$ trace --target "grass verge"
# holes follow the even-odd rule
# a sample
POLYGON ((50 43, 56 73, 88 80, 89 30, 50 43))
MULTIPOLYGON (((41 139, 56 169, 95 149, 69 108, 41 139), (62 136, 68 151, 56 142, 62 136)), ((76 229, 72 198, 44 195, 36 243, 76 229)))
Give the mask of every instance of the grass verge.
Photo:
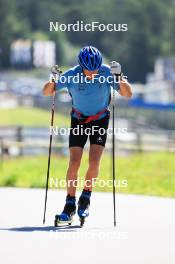
MULTIPOLYGON (((117 174, 116 172, 117 185, 121 188, 117 187, 117 192, 124 193, 137 194, 154 195, 168 197, 175 197, 175 177, 174 172, 175 170, 174 153, 150 153, 144 154, 145 153, 128 156, 129 157, 119 157, 116 161, 116 166, 117 174), (125 184, 122 184, 124 180, 125 184), (127 180, 127 187, 126 185, 127 180)), ((0 178, 0 186, 30 187, 44 187, 45 185, 47 164, 47 157, 35 156, 37 157, 24 157, 5 160, 3 166, 0 170, 1 177, 0 178)), ((65 176, 68 162, 68 158, 53 156, 51 164, 51 171, 50 176, 52 180, 57 181, 65 179, 65 176)), ((111 172, 111 157, 105 153, 101 162, 100 174, 98 179, 102 182, 112 179, 111 172)), ((80 179, 84 177, 88 164, 88 156, 86 152, 83 158, 79 175, 80 179)), ((96 186, 95 191, 112 191, 112 187, 108 186, 96 186)))
MULTIPOLYGON (((14 109, 0 109, 0 115, 1 117, 0 122, 0 126, 20 126, 18 125, 25 126, 50 126, 51 112, 42 109, 36 108, 18 107, 14 109)), ((58 126, 68 126, 70 122, 69 117, 56 113, 55 114, 55 124, 58 126)))

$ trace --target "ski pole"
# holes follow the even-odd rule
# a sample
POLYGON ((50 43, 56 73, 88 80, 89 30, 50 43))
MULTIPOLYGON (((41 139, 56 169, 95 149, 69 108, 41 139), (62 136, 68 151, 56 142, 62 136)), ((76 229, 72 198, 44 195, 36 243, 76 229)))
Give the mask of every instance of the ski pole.
POLYGON ((112 170, 113 188, 113 205, 114 223, 114 227, 116 227, 116 190, 115 186, 116 182, 116 176, 115 159, 115 88, 114 90, 115 84, 115 78, 121 75, 121 65, 115 61, 110 62, 111 72, 113 75, 113 83, 112 100, 112 170))
MULTIPOLYGON (((115 91, 113 86, 112 98, 112 168, 113 184, 113 203, 114 219, 114 228, 116 225, 116 200, 115 193, 116 195, 115 184, 115 91)), ((114 85, 114 79, 113 81, 113 85, 114 85)))
MULTIPOLYGON (((45 220, 47 204, 48 185, 49 181, 50 169, 51 156, 52 144, 52 137, 53 139, 52 133, 50 133, 49 144, 49 151, 48 158, 47 175, 46 180, 45 195, 44 212, 43 220, 43 224, 45 224, 45 220)), ((50 126, 53 127, 54 123, 55 104, 56 91, 55 93, 54 91, 52 103, 51 115, 51 119, 50 126)), ((62 72, 60 71, 59 70, 57 65, 56 65, 52 67, 51 71, 54 76, 56 77, 51 80, 55 81, 55 78, 62 72)))
MULTIPOLYGON (((115 92, 114 88, 115 82, 114 78, 115 78, 114 74, 112 72, 113 76, 113 81, 112 98, 112 173, 113 189, 113 219, 114 227, 116 227, 116 200, 115 193, 116 195, 115 184, 115 92)), ((113 60, 110 64, 111 68, 112 69, 115 65, 113 60)))

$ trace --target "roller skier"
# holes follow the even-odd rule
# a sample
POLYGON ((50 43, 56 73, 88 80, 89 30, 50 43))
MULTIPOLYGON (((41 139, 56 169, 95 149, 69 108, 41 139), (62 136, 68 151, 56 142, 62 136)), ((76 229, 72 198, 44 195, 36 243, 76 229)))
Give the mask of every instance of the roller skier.
POLYGON ((80 51, 78 55, 78 65, 68 70, 62 74, 57 82, 53 81, 46 83, 43 89, 43 94, 46 96, 51 96, 63 88, 67 88, 72 98, 71 127, 69 138, 69 164, 67 172, 67 195, 65 201, 65 205, 61 213, 58 213, 55 217, 55 226, 66 224, 71 225, 74 215, 77 213, 80 219, 80 225, 83 226, 85 220, 89 215, 89 210, 93 184, 93 179, 97 178, 99 170, 100 161, 104 150, 107 137, 107 132, 110 116, 109 107, 111 95, 111 87, 117 91, 121 96, 130 97, 132 96, 131 87, 127 80, 123 79, 121 71, 121 64, 114 62, 110 66, 102 63, 102 56, 99 50, 92 46, 85 46, 80 51), (83 149, 88 139, 90 141, 89 158, 89 163, 85 178, 85 184, 76 206, 76 188, 74 183, 77 179, 79 168, 81 164, 81 160, 83 153, 83 149), (73 133, 73 129, 78 126, 82 127, 84 133, 78 135, 73 133), (86 129, 92 129, 92 125, 99 128, 88 136, 85 132, 86 129), (82 77, 79 83, 75 82, 74 77, 78 75, 82 77), (105 133, 101 136, 100 129, 105 129, 105 133), (105 78, 105 81, 101 82, 99 76, 105 78), (117 81, 108 82, 110 78, 117 81))

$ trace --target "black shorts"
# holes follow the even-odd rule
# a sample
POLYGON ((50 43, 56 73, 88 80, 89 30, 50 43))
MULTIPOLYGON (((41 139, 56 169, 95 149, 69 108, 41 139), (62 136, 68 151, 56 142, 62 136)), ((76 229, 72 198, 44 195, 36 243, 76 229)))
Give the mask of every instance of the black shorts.
POLYGON ((84 148, 85 145, 89 137, 90 143, 91 145, 94 144, 105 146, 106 141, 107 137, 107 131, 109 123, 110 114, 109 114, 103 118, 100 119, 86 124, 81 124, 77 118, 73 117, 71 117, 71 128, 69 138, 69 147, 80 147, 84 148))

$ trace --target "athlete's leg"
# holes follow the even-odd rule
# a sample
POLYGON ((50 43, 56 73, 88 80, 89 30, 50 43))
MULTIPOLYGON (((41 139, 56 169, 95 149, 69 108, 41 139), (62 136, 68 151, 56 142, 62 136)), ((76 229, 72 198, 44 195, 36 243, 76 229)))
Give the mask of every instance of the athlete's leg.
POLYGON ((90 145, 89 158, 89 166, 86 175, 85 179, 85 183, 84 190, 87 190, 92 191, 92 180, 97 178, 99 171, 99 167, 101 158, 104 148, 104 146, 99 145, 95 144, 91 144, 93 145, 90 145))
POLYGON ((67 195, 74 196, 75 196, 76 190, 75 184, 75 180, 77 180, 78 171, 80 166, 82 156, 83 152, 83 148, 81 147, 70 147, 70 153, 69 166, 67 172, 67 195))
POLYGON ((89 138, 90 138, 90 142, 89 161, 89 166, 86 174, 85 183, 84 189, 87 190, 92 191, 92 181, 94 178, 95 180, 98 175, 100 162, 103 151, 106 143, 107 135, 107 130, 109 122, 109 115, 101 119, 94 122, 93 121, 92 129, 93 127, 94 126, 99 127, 99 130, 96 130, 96 132, 91 134, 89 138), (100 133, 100 129, 102 129, 103 127, 105 133, 100 133))
POLYGON ((80 125, 78 119, 77 119, 73 117, 71 119, 71 126, 72 130, 70 131, 69 142, 69 152, 70 150, 69 166, 67 172, 67 195, 73 196, 74 198, 76 191, 75 181, 77 180, 78 172, 80 165, 83 152, 83 149, 86 143, 88 136, 83 133, 84 134, 78 133, 80 134, 75 134, 72 129, 79 128, 80 125))

